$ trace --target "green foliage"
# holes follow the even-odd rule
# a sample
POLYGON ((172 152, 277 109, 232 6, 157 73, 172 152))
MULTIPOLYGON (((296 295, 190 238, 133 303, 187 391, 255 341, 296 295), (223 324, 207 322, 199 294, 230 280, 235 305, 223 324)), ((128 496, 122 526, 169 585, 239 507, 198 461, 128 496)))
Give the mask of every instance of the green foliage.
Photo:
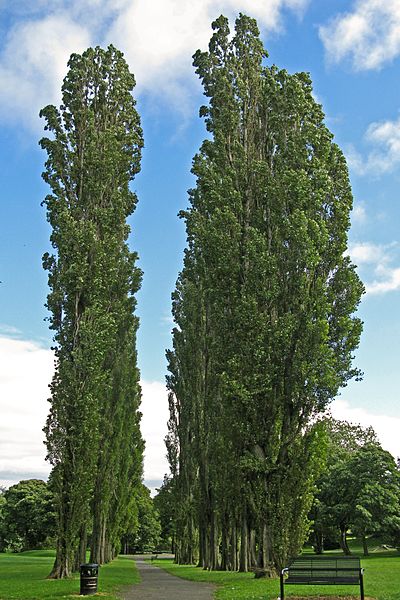
POLYGON ((352 355, 359 342, 362 324, 354 315, 364 289, 346 253, 352 197, 345 160, 323 121, 323 112, 312 96, 311 80, 307 73, 290 74, 273 66, 264 66, 266 56, 255 21, 241 14, 231 37, 227 19, 221 15, 212 25, 214 32, 207 52, 196 52, 193 62, 210 103, 200 109, 210 136, 202 145, 192 164, 197 186, 189 192, 191 208, 181 213, 186 223, 188 246, 173 298, 173 350, 168 352, 171 419, 167 439, 176 505, 177 561, 192 563, 197 554, 200 563, 209 568, 247 569, 250 563, 276 569, 300 549, 308 530, 307 514, 311 504, 313 487, 326 448, 323 436, 313 422, 350 378, 360 374, 352 365, 352 355))
POLYGON ((365 429, 347 423, 330 420, 326 424, 330 436, 327 467, 318 481, 318 492, 314 506, 314 531, 322 537, 328 528, 335 527, 344 552, 348 552, 346 534, 349 529, 364 539, 364 553, 368 553, 367 538, 373 534, 386 535, 389 540, 395 539, 400 529, 400 474, 395 460, 390 453, 382 449, 372 428, 365 429))
POLYGON ((160 547, 164 550, 174 551, 175 528, 174 515, 175 515, 174 504, 175 504, 173 492, 173 482, 171 478, 165 475, 163 482, 153 500, 154 506, 159 516, 161 529, 160 536, 160 547))
POLYGON ((55 533, 56 518, 53 495, 44 481, 35 479, 21 481, 12 486, 0 496, 0 548, 12 552, 19 552, 52 544, 55 533))
POLYGON ((128 250, 127 241, 130 229, 125 220, 133 213, 138 198, 128 187, 140 168, 142 132, 132 93, 135 82, 121 53, 110 45, 107 50, 91 47, 81 55, 73 54, 68 64, 69 70, 62 87, 63 104, 58 108, 49 105, 40 112, 52 137, 39 141, 48 156, 43 177, 52 190, 44 201, 52 230, 51 238, 54 254, 45 253, 42 266, 48 271, 50 291, 47 301, 55 342, 56 370, 51 387, 51 407, 45 430, 47 440, 48 458, 53 466, 51 481, 58 507, 58 552, 54 576, 66 576, 85 553, 87 531, 92 533, 92 560, 103 563, 115 555, 133 491, 141 479, 143 444, 139 428, 140 393, 135 344, 138 319, 134 314, 136 293, 140 287, 141 271, 135 266, 137 254, 128 250))
POLYGON ((124 536, 124 540, 128 547, 130 552, 135 553, 152 552, 158 547, 160 541, 161 527, 158 513, 155 507, 153 500, 150 495, 150 490, 142 484, 137 490, 135 494, 136 512, 136 523, 131 532, 124 536))

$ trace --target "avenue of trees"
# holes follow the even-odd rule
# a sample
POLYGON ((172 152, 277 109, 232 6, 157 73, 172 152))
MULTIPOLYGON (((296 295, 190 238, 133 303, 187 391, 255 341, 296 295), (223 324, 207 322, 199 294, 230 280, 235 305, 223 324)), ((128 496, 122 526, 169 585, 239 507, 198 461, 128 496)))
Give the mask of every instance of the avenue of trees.
MULTIPOLYGON (((336 420, 326 416, 321 419, 321 436, 320 473, 315 482, 314 497, 308 517, 310 527, 307 544, 312 546, 317 554, 322 554, 327 550, 343 551, 347 556, 351 553, 347 538, 348 534, 357 539, 362 547, 365 555, 369 555, 369 547, 380 547, 382 544, 400 550, 400 466, 393 456, 382 448, 373 429, 336 420)), ((176 492, 173 479, 165 477, 162 486, 153 500, 160 517, 162 543, 174 550, 176 534, 180 512, 177 508, 175 496, 176 492)))
POLYGON ((345 159, 324 123, 323 111, 313 98, 310 77, 305 73, 292 74, 265 64, 266 55, 255 20, 241 14, 231 37, 226 17, 215 20, 208 52, 196 52, 193 62, 209 103, 200 109, 209 134, 192 163, 197 185, 190 192, 190 208, 180 213, 186 224, 188 242, 173 298, 173 349, 167 352, 170 417, 167 444, 176 510, 176 560, 180 563, 196 562, 205 568, 247 571, 256 565, 273 573, 299 552, 309 532, 309 517, 314 487, 322 467, 325 437, 318 419, 343 385, 360 374, 352 365, 352 355, 359 342, 362 324, 354 315, 364 289, 346 252, 352 196, 345 159))
POLYGON ((170 471, 153 501, 142 481, 144 443, 140 430, 140 389, 136 350, 136 297, 142 281, 136 253, 129 250, 127 221, 138 201, 130 186, 140 168, 143 137, 132 91, 136 83, 121 53, 114 47, 90 49, 70 57, 60 107, 46 106, 41 112, 49 135, 39 142, 47 154, 43 178, 51 189, 44 201, 51 230, 52 251, 42 258, 50 289, 47 300, 50 326, 54 334, 55 372, 51 385, 50 412, 45 426, 47 457, 53 467, 48 483, 28 479, 0 492, 0 550, 17 551, 56 544, 56 558, 50 578, 67 577, 85 561, 88 546, 91 562, 105 563, 118 553, 172 547, 177 562, 212 569, 247 571, 257 567, 274 576, 310 540, 318 554, 337 544, 348 555, 347 533, 359 536, 368 554, 368 538, 377 534, 391 544, 400 545, 400 471, 393 457, 380 446, 374 431, 326 417, 329 404, 350 379, 362 376, 352 362, 363 325, 355 314, 364 289, 346 250, 352 198, 345 158, 324 123, 323 110, 313 97, 311 80, 307 73, 290 74, 266 63, 267 56, 255 20, 241 14, 231 35, 226 17, 215 20, 208 52, 196 51, 193 62, 209 103, 199 109, 209 134, 192 162, 196 185, 189 193, 190 207, 181 213, 188 234, 183 267, 172 296, 174 323, 172 349, 167 351, 170 418, 166 442, 170 471))
POLYGON ((136 335, 138 320, 134 313, 136 304, 135 295, 140 286, 141 272, 135 264, 137 255, 128 249, 127 240, 130 229, 125 220, 134 211, 137 199, 128 186, 140 169, 141 150, 143 143, 140 121, 132 94, 135 82, 121 53, 110 45, 107 50, 90 48, 81 55, 73 54, 68 64, 69 70, 62 87, 62 106, 47 106, 40 112, 52 137, 44 137, 39 143, 48 156, 43 177, 52 190, 45 200, 48 221, 52 229, 51 242, 54 252, 43 256, 43 264, 48 273, 50 292, 47 300, 56 358, 56 370, 51 386, 50 411, 45 429, 49 462, 53 467, 49 483, 55 499, 57 526, 57 556, 51 576, 57 578, 66 577, 86 559, 87 540, 90 532, 90 560, 101 564, 112 559, 120 548, 120 541, 135 500, 135 490, 141 485, 143 442, 140 431, 140 391, 136 352, 136 335))

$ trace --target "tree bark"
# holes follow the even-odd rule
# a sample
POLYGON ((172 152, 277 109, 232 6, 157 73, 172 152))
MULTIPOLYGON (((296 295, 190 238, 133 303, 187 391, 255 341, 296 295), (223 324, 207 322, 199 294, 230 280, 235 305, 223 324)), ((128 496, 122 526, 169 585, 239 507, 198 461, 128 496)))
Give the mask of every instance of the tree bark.
POLYGON ((362 536, 363 550, 364 556, 369 556, 369 553, 367 539, 365 535, 362 536))
POLYGON ((248 572, 248 535, 247 512, 244 506, 242 513, 241 541, 240 548, 240 559, 239 572, 248 572))
POLYGON ((341 526, 340 529, 340 533, 339 540, 340 546, 344 554, 347 556, 351 555, 351 552, 347 542, 347 529, 345 526, 341 526))

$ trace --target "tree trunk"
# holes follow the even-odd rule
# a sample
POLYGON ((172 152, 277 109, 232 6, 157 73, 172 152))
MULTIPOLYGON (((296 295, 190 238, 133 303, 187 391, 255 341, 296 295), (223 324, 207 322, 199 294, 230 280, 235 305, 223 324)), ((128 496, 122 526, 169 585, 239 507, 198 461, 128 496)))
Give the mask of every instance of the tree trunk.
POLYGON ((236 572, 237 568, 237 561, 237 531, 236 524, 235 522, 232 526, 231 535, 231 570, 236 572))
POLYGON ((203 519, 201 519, 199 525, 199 557, 198 561, 197 566, 203 568, 205 567, 205 529, 203 519))
POLYGON ((227 571, 228 567, 229 560, 228 553, 228 529, 223 523, 222 527, 221 536, 221 570, 227 571))
POLYGON ((247 512, 244 506, 242 514, 241 541, 240 550, 240 559, 239 572, 248 572, 248 535, 247 512))
POLYGON ((71 575, 71 562, 68 556, 67 545, 64 537, 59 534, 57 545, 56 558, 52 570, 48 576, 47 579, 60 579, 68 577, 71 575))
POLYGON ((351 552, 347 542, 347 529, 345 526, 341 526, 340 529, 340 533, 339 540, 340 546, 344 554, 347 556, 351 555, 351 552))
POLYGON ((86 563, 87 536, 86 526, 82 525, 80 533, 80 538, 79 545, 77 551, 75 555, 74 570, 76 572, 80 570, 80 565, 86 563))
POLYGON ((210 543, 210 549, 211 553, 210 562, 210 566, 211 570, 219 570, 219 542, 217 517, 215 511, 213 511, 211 522, 210 543))
POLYGON ((256 541, 256 532, 253 528, 252 530, 250 530, 249 552, 249 568, 253 568, 257 566, 257 562, 256 541))
POLYGON ((100 564, 98 565, 104 564, 105 560, 105 545, 106 527, 105 518, 100 515, 96 515, 94 521, 91 543, 90 562, 100 564))
POLYGON ((324 551, 324 536, 322 530, 318 529, 317 528, 314 532, 314 540, 315 538, 314 550, 317 555, 322 555, 324 551))
POLYGON ((362 536, 363 550, 364 556, 369 556, 369 552, 368 548, 367 539, 365 535, 362 536))

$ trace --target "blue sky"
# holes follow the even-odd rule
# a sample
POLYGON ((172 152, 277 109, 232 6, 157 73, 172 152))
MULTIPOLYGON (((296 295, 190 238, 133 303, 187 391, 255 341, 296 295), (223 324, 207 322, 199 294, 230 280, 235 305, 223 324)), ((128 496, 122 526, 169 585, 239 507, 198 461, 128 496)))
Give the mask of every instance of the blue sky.
POLYGON ((138 339, 139 362, 143 384, 143 432, 147 440, 145 477, 150 486, 158 485, 166 468, 163 443, 167 414, 164 353, 170 342, 170 297, 182 260, 186 232, 176 213, 187 206, 187 189, 194 184, 190 171, 191 161, 206 132, 198 115, 203 93, 191 66, 191 56, 198 47, 205 49, 210 35, 210 22, 222 12, 233 19, 239 10, 257 18, 270 61, 290 71, 310 71, 316 98, 324 107, 327 123, 348 160, 355 201, 348 249, 368 290, 359 309, 365 325, 356 363, 365 373, 362 383, 351 383, 331 406, 335 416, 375 426, 384 446, 399 456, 400 407, 396 398, 400 383, 398 364, 400 337, 399 295, 400 291, 400 185, 400 0, 213 0, 48 0, 0 2, 1 20, 0 77, 0 167, 1 185, 0 224, 0 482, 8 485, 22 478, 47 475, 41 431, 47 411, 47 386, 52 372, 51 337, 45 320, 46 276, 41 267, 41 256, 49 247, 49 230, 41 202, 47 191, 41 177, 45 156, 37 144, 43 130, 37 113, 46 103, 59 103, 59 91, 70 52, 81 52, 90 45, 113 43, 123 50, 137 81, 136 95, 145 137, 142 170, 133 184, 140 202, 131 222, 130 246, 138 251, 145 279, 137 301, 141 323, 138 339))

